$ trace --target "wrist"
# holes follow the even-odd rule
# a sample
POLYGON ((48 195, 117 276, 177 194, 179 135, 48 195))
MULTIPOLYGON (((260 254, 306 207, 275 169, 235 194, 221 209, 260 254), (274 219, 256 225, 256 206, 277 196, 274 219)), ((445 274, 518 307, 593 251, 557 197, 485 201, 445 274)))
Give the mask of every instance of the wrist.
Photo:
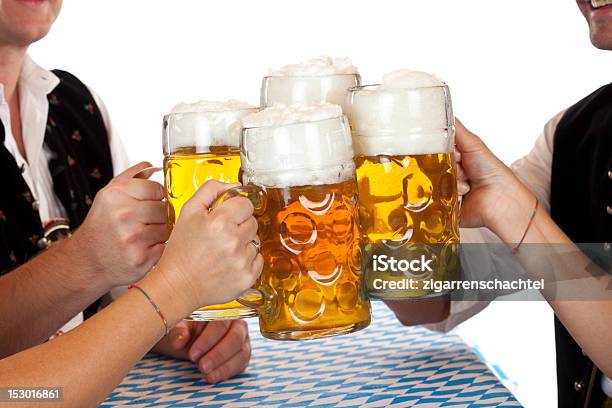
POLYGON ((528 224, 534 210, 536 199, 535 195, 518 180, 508 186, 493 207, 491 213, 485 221, 485 226, 493 232, 506 243, 518 243, 522 236, 528 224))
MULTIPOLYGON (((98 293, 103 294, 111 290, 113 286, 106 279, 103 269, 93 258, 86 245, 82 245, 78 231, 73 236, 58 244, 57 251, 62 253, 63 262, 68 262, 73 266, 70 269, 71 275, 66 277, 66 284, 74 289, 84 291, 94 291, 98 293)), ((60 275, 69 269, 59 268, 60 275)))
POLYGON ((196 308, 185 294, 176 283, 169 279, 166 267, 161 262, 153 268, 149 274, 138 283, 141 288, 146 291, 157 304, 164 315, 170 328, 174 326, 183 319, 196 308))

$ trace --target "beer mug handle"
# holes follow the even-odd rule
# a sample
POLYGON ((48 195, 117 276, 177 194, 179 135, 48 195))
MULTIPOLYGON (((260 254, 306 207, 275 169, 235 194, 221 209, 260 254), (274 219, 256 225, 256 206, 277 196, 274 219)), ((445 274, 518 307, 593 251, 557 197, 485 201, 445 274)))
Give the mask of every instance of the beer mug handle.
MULTIPOLYGON (((266 204, 266 192, 264 188, 253 184, 248 184, 250 185, 234 187, 229 189, 219 196, 211 206, 209 211, 212 211, 227 200, 238 196, 242 196, 248 198, 254 206, 254 216, 256 217, 261 215, 265 212, 266 204)), ((253 309, 258 310, 265 304, 263 293, 259 290, 254 288, 251 288, 246 291, 238 298, 236 300, 243 305, 253 309)))

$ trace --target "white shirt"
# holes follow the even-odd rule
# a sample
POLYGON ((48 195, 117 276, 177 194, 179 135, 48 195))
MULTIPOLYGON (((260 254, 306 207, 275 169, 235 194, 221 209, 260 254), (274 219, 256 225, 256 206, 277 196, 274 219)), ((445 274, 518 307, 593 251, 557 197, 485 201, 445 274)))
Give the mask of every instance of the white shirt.
MULTIPOLYGON (((532 150, 524 157, 514 162, 511 166, 514 173, 539 199, 539 203, 546 211, 550 213, 550 186, 553 150, 553 142, 555 130, 565 111, 562 111, 553 117, 545 126, 542 134, 538 137, 532 150)), ((450 307, 450 313, 447 319, 441 322, 425 325, 432 330, 446 332, 451 330, 461 323, 482 310, 489 304, 485 301, 453 301, 450 307)), ((460 229, 461 242, 468 243, 495 242, 500 240, 492 232, 485 228, 467 229, 460 229)))
MULTIPOLYGON (((550 194, 554 135, 557 127, 565 112, 562 111, 549 120, 545 126, 542 134, 538 137, 532 150, 524 157, 514 162, 511 166, 514 173, 539 199, 539 203, 546 211, 550 213, 550 194)), ((426 325, 431 330, 447 332, 485 308, 489 302, 481 301, 456 301, 451 303, 449 317, 442 322, 426 325)), ((493 242, 498 239, 488 230, 484 228, 477 229, 461 229, 460 233, 462 242, 493 242)), ((612 397, 612 380, 603 374, 601 385, 607 396, 612 397)))
MULTIPOLYGON (((49 108, 47 95, 53 91, 60 81, 55 74, 37 65, 30 57, 26 56, 17 85, 20 101, 20 113, 22 128, 22 137, 27 160, 20 153, 11 128, 10 113, 9 106, 4 93, 4 86, 0 82, 0 119, 5 130, 5 147, 14 157, 18 166, 23 169, 22 175, 39 207, 40 221, 44 224, 53 218, 61 217, 66 218, 66 212, 61 202, 54 192, 52 179, 48 166, 50 153, 44 144, 44 140, 49 108)), ((112 162, 115 175, 121 172, 129 166, 128 156, 120 139, 111 124, 107 109, 99 97, 90 89, 103 118, 108 135, 112 162)), ((64 332, 74 327, 84 320, 81 312, 60 330, 64 332)))

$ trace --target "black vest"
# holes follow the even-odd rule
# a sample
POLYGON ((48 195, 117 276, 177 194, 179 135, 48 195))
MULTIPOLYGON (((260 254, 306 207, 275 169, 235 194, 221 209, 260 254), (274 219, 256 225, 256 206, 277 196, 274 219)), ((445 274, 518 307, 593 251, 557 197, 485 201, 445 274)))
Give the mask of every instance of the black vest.
MULTIPOLYGON (((608 174, 612 169, 612 83, 599 89, 567 110, 558 125, 554 136, 550 199, 551 205, 551 216, 564 232, 576 243, 612 243, 612 215, 608 214, 607 206, 612 206, 612 180, 608 174)), ((589 358, 584 355, 580 348, 559 320, 555 319, 558 390, 559 407, 600 407, 605 398, 600 385, 601 375, 589 358)))
MULTIPOLYGON (((93 97, 85 85, 69 73, 57 70, 53 72, 61 79, 59 85, 48 95, 49 109, 44 142, 53 155, 49 161, 49 170, 52 177, 54 192, 65 208, 72 229, 77 228, 83 221, 97 192, 109 182, 113 175, 112 161, 105 124, 93 97)), ((0 123, 0 174, 2 174, 2 188, 0 188, 0 275, 8 272, 32 258, 41 250, 38 242, 42 235, 42 226, 37 206, 14 158, 5 147, 5 128, 0 123)))

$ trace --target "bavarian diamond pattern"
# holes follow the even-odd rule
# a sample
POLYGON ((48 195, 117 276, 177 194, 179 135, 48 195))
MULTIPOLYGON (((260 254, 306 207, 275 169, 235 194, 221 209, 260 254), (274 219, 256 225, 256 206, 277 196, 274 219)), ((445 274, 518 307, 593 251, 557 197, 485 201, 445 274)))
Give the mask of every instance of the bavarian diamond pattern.
POLYGON ((456 408, 521 407, 509 392, 459 337, 453 334, 438 334, 420 327, 408 328, 401 326, 390 311, 379 302, 375 302, 373 310, 373 323, 366 329, 353 334, 319 340, 296 342, 271 341, 260 337, 256 319, 249 320, 253 346, 252 360, 247 372, 222 383, 212 386, 203 382, 197 368, 191 363, 158 356, 147 356, 133 369, 102 405, 104 407, 119 406, 142 407, 303 407, 307 406, 328 407, 452 407, 456 408))

